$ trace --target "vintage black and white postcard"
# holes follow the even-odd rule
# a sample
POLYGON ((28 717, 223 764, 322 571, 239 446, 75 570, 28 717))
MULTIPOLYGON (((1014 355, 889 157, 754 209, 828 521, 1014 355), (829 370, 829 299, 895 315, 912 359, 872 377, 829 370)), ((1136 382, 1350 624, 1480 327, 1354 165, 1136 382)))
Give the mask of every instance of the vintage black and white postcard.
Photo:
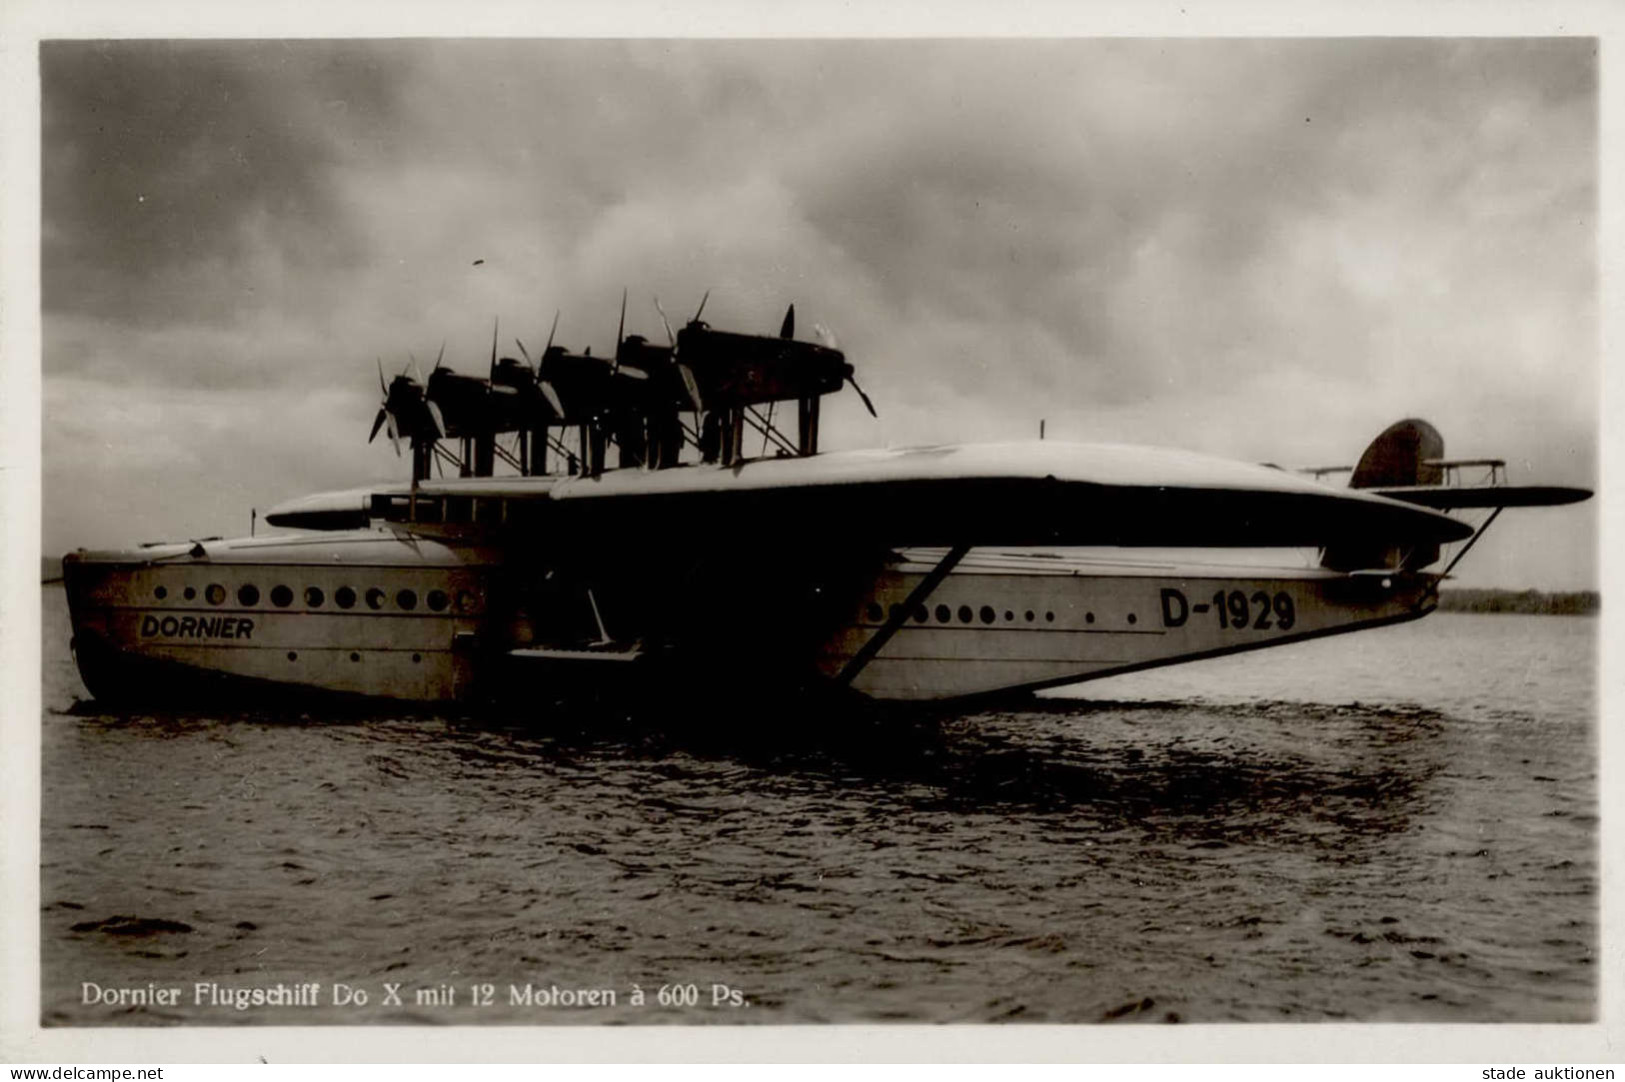
POLYGON ((1162 1056, 1195 1023, 1210 1057, 1268 1039, 1281 1055, 1364 1057, 1378 1024, 1536 1023, 1524 1050, 1605 1047, 1607 1021, 1602 716, 1604 27, 1535 19, 1486 34, 1458 24, 1393 37, 1310 20, 1304 32, 1079 19, 1005 31, 980 10, 940 33, 792 17, 783 32, 672 13, 460 27, 439 9, 403 37, 388 24, 58 24, 37 11, 21 130, 37 139, 37 354, 6 358, 39 444, 37 496, 12 492, 41 559, 6 634, 39 646, 7 738, 37 751, 37 802, 8 807, 15 873, 7 911, 15 1058, 70 1058, 89 1032, 170 1058, 244 1054, 386 1056, 392 1027, 464 1026, 443 1055, 517 1054, 550 1031, 595 1055, 626 1038, 676 1054, 826 1055, 824 1026, 860 1026, 886 1050, 950 1022, 1001 1048, 1018 1031, 1055 1055, 1162 1056))

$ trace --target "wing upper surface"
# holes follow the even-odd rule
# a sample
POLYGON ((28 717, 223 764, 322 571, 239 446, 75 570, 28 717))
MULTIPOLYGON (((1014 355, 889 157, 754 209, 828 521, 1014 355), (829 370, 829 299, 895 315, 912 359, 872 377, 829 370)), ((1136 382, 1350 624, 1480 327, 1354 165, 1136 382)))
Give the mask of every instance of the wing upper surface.
POLYGON ((605 529, 722 530, 734 526, 871 540, 888 545, 961 543, 1102 545, 1303 546, 1353 538, 1429 541, 1459 540, 1472 532, 1467 526, 1438 513, 1370 494, 1332 487, 1277 469, 1168 449, 1043 442, 848 452, 661 471, 612 471, 597 477, 568 478, 552 484, 547 498, 560 522, 605 529))
MULTIPOLYGON (((655 471, 622 468, 593 477, 492 477, 423 481, 417 488, 421 495, 508 499, 518 511, 513 520, 576 536, 579 544, 612 543, 630 537, 727 537, 736 532, 892 546, 970 543, 975 545, 1314 546, 1352 539, 1430 542, 1458 541, 1472 532, 1466 525, 1432 510, 1361 491, 1332 487, 1287 471, 1170 449, 1049 441, 823 453, 815 457, 754 460, 732 466, 698 465, 655 471)), ((307 512, 328 505, 311 498, 298 502, 307 512)), ((335 502, 348 509, 359 502, 351 492, 335 502)))

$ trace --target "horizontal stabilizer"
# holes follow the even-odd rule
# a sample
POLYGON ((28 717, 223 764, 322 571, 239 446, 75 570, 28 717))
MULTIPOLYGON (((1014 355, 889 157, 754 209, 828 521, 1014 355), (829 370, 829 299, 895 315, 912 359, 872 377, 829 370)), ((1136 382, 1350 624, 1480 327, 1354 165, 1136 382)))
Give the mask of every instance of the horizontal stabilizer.
POLYGON ((1412 486, 1373 488, 1366 491, 1404 502, 1439 510, 1510 507, 1556 506, 1581 502, 1593 496, 1592 490, 1572 487, 1541 485, 1479 485, 1475 486, 1412 486))

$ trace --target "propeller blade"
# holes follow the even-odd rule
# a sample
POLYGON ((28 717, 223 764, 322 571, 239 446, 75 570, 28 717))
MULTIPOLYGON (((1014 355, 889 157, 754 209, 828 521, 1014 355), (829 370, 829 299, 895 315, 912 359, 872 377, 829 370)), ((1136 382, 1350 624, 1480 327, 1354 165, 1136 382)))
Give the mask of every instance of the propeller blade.
POLYGON ((620 319, 617 330, 616 349, 618 355, 624 335, 624 326, 627 297, 627 290, 623 286, 623 295, 620 312, 620 319))
POLYGON ((792 339, 794 336, 795 320, 795 311, 793 302, 788 308, 781 326, 780 335, 781 339, 792 339))
POLYGON ((431 375, 442 367, 445 345, 444 339, 439 350, 435 364, 431 371, 431 375))
POLYGON ((615 374, 621 375, 636 380, 647 380, 649 377, 649 373, 642 369, 631 366, 620 366, 618 365, 615 370, 615 374))
POLYGON ((377 360, 378 373, 381 391, 387 399, 388 389, 382 369, 381 360, 381 356, 377 360))
POLYGON ((394 448, 397 457, 401 456, 398 427, 394 415, 388 415, 387 434, 394 448))
POLYGON ((388 416, 388 411, 384 408, 380 408, 372 425, 368 440, 369 445, 374 441, 379 431, 384 424, 388 416))
POLYGON ((554 413, 556 417, 561 418, 565 417, 565 410, 559 397, 549 381, 539 380, 538 386, 543 396, 554 413))
POLYGON ((857 392, 871 416, 878 419, 878 414, 872 402, 869 397, 858 384, 853 376, 847 375, 846 380, 853 388, 857 392))
POLYGON ((690 322, 699 322, 702 313, 709 296, 709 290, 707 290, 702 297, 702 300, 694 316, 690 322))
POLYGON ((678 362, 676 366, 684 384, 694 410, 697 414, 705 411, 702 397, 697 382, 691 369, 686 363, 678 362))
POLYGON ((490 365, 488 378, 494 378, 497 360, 497 345, 498 337, 499 317, 494 317, 493 328, 493 334, 490 358, 490 365))
POLYGON ((556 310, 555 315, 544 350, 544 357, 547 350, 551 349, 558 324, 560 316, 559 310, 556 310))
POLYGON ((409 370, 413 372, 415 377, 421 375, 418 369, 418 365, 414 353, 409 350, 409 364, 403 368, 401 375, 404 377, 409 370))
POLYGON ((813 328, 814 334, 821 344, 830 349, 839 349, 840 347, 835 335, 827 328, 820 324, 815 324, 813 328))
POLYGON ((516 337, 515 342, 525 360, 527 366, 535 367, 522 341, 516 337))
POLYGON ((676 341, 670 325, 669 320, 661 304, 657 295, 654 298, 654 304, 661 317, 663 325, 667 334, 670 347, 675 351, 676 347, 676 341))
POLYGON ((434 427, 436 439, 445 438, 446 431, 442 413, 437 403, 426 398, 425 402, 434 427))

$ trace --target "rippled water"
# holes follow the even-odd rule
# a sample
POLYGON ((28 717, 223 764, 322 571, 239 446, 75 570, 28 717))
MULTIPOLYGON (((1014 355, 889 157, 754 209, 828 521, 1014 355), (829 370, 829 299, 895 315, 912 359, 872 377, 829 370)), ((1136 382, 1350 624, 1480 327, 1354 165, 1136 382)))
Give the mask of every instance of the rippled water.
POLYGON ((1594 620, 1438 614, 1418 624, 1098 682, 1019 708, 851 725, 787 720, 776 703, 724 733, 690 703, 659 719, 375 719, 105 715, 88 703, 69 659, 62 592, 47 588, 42 863, 43 1020, 46 1024, 488 1022, 1586 1020, 1595 1014, 1598 950, 1594 620), (198 982, 239 990, 317 982, 319 1006, 236 1008, 196 1002, 198 982), (175 1006, 84 1004, 85 981, 107 988, 180 988, 175 1006), (614 1007, 512 1002, 528 982, 534 997, 612 988, 614 1007), (661 1005, 658 989, 690 985, 698 1006, 661 1005), (337 983, 368 993, 367 1006, 333 1004, 337 983), (417 1002, 417 990, 454 987, 452 1003, 417 1002), (490 1005, 469 1002, 489 983, 490 1005))

